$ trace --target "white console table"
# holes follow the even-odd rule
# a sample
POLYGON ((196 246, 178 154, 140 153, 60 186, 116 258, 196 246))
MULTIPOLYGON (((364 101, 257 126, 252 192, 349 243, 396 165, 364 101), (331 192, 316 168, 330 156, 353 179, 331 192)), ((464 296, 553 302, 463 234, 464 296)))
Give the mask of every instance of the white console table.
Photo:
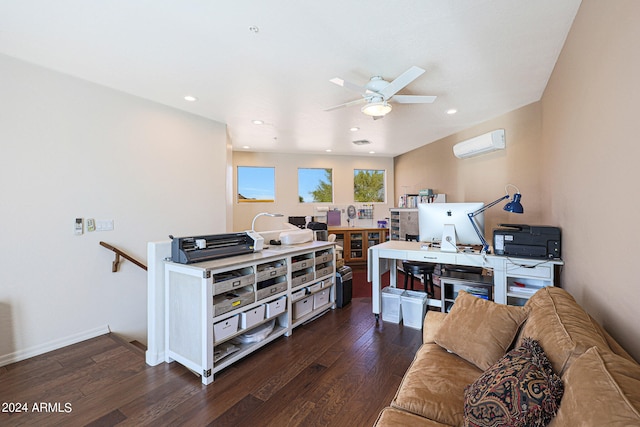
MULTIPOLYGON (((381 286, 381 275, 390 270, 390 280, 391 286, 395 286, 397 279, 396 260, 405 260, 464 266, 482 267, 493 271, 493 298, 495 302, 506 304, 521 304, 529 298, 533 291, 545 286, 555 286, 558 282, 556 269, 564 263, 561 259, 532 259, 482 254, 474 252, 444 252, 434 248, 421 248, 422 244, 418 242, 396 241, 389 241, 369 248, 368 261, 368 281, 372 283, 372 311, 378 318, 381 311, 382 303, 381 286), (520 291, 519 286, 523 286, 520 291)), ((430 305, 441 305, 441 300, 431 300, 430 305)))
POLYGON ((164 362, 176 361, 201 375, 203 385, 213 382, 214 374, 279 337, 290 334, 294 328, 315 317, 328 309, 335 308, 335 258, 334 243, 316 241, 299 245, 273 246, 260 252, 185 265, 166 261, 164 267, 164 362), (273 322, 275 328, 266 330, 265 335, 256 341, 237 340, 253 335, 259 335, 260 328, 273 322))

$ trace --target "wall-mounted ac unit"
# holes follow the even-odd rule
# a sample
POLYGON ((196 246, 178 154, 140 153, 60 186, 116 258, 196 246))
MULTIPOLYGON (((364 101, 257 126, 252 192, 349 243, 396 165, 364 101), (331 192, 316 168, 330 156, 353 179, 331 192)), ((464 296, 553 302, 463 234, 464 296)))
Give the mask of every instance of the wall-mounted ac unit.
POLYGON ((499 129, 456 144, 453 148, 454 155, 459 158, 466 158, 498 150, 505 149, 506 145, 505 138, 505 133, 504 129, 499 129))

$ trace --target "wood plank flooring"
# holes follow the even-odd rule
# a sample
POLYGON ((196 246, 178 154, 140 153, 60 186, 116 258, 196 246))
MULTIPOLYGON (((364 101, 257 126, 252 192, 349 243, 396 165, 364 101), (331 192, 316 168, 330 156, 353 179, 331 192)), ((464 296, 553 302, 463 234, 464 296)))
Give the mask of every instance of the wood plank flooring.
POLYGON ((401 380, 421 342, 421 331, 381 321, 376 323, 369 298, 354 298, 347 307, 331 311, 314 321, 295 329, 290 337, 279 338, 248 357, 217 374, 213 384, 204 387, 197 376, 177 363, 148 366, 140 349, 109 334, 20 362, 0 368, 0 426, 139 426, 144 425, 165 426, 371 426, 380 410, 390 403, 401 380), (8 414, 9 404, 16 404, 27 412, 8 414))

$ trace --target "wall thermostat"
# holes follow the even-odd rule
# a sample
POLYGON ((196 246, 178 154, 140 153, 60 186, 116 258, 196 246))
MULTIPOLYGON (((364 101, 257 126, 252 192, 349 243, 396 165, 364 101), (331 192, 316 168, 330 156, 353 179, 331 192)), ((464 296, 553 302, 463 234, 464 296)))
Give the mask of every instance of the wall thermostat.
POLYGON ((83 219, 81 218, 77 218, 75 219, 74 228, 74 234, 77 235, 82 235, 83 233, 83 219))

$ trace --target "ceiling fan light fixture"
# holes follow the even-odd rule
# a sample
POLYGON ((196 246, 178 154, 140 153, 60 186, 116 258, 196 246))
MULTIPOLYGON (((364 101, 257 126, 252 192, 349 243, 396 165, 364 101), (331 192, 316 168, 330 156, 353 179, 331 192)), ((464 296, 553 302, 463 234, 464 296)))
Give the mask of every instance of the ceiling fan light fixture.
POLYGON ((385 101, 379 102, 373 102, 369 103, 362 107, 361 112, 369 116, 377 117, 379 116, 383 116, 389 113, 392 109, 391 105, 385 101))

